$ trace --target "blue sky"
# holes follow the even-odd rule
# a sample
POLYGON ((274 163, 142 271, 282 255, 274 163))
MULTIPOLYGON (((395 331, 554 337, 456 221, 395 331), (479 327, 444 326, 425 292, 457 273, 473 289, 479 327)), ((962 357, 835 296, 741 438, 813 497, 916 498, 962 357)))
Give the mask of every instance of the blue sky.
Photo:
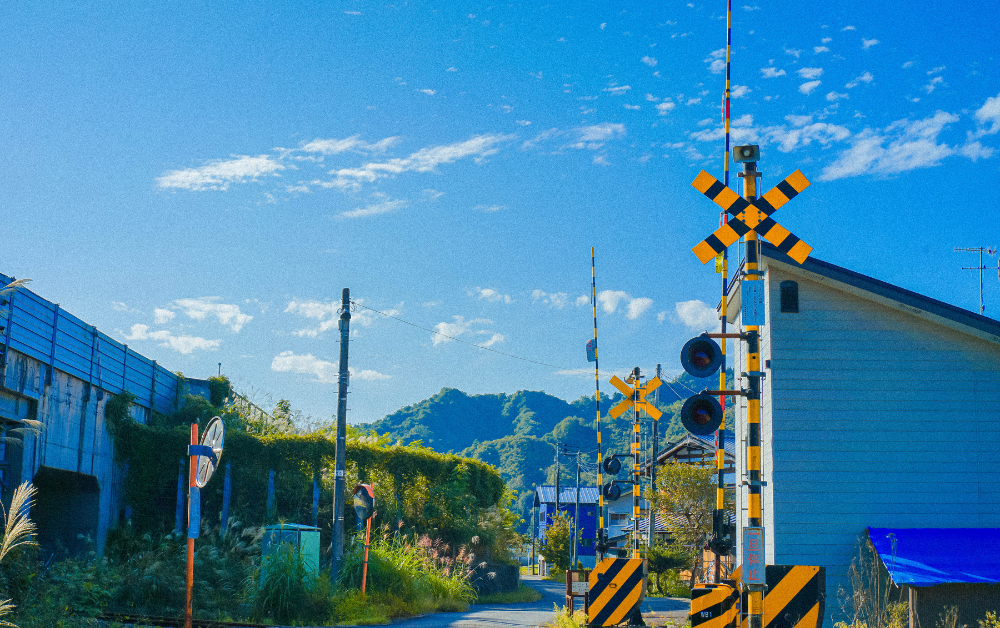
MULTIPOLYGON (((21 3, 5 6, 0 24, 1 200, 6 220, 1 272, 35 280, 30 288, 163 365, 199 378, 222 371, 263 404, 282 398, 321 420, 336 413, 337 309, 343 286, 363 305, 391 314, 411 325, 359 308, 352 324, 350 420, 371 421, 451 386, 473 393, 542 390, 570 400, 594 391, 583 346, 591 335, 590 246, 596 246, 603 375, 659 364, 676 375, 680 344, 710 323, 719 291, 717 276, 689 251, 718 225, 716 208, 689 185, 701 168, 722 179, 721 101, 724 87, 725 3, 720 2, 506 3, 337 1, 266 3, 21 3)), ((978 310, 978 277, 960 269, 979 260, 952 248, 1000 245, 992 189, 1000 169, 1000 81, 994 44, 1000 8, 994 3, 848 2, 739 4, 733 8, 733 143, 759 142, 765 190, 798 167, 813 185, 775 216, 820 258, 969 309, 978 310)), ((987 277, 987 315, 1000 312, 1000 286, 995 271, 987 277)))

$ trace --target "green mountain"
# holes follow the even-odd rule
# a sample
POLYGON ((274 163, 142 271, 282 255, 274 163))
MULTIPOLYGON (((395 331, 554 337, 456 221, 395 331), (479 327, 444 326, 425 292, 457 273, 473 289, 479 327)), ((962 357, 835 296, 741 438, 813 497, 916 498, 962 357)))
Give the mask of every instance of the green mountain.
MULTIPOLYGON (((379 421, 359 426, 407 443, 418 440, 440 452, 451 452, 481 460, 497 467, 510 488, 518 492, 515 509, 528 521, 534 485, 555 484, 556 469, 555 455, 557 443, 586 453, 580 457, 586 467, 593 469, 596 462, 596 405, 594 396, 584 396, 572 403, 536 390, 512 393, 469 395, 457 389, 445 388, 437 394, 416 404, 405 407, 379 421)), ((718 386, 718 378, 697 379, 683 375, 661 386, 658 405, 664 414, 659 423, 660 445, 682 438, 686 434, 679 417, 682 401, 697 391, 718 386)), ((601 395, 603 453, 628 453, 632 429, 632 414, 628 411, 616 419, 609 418, 608 411, 624 397, 616 391, 614 396, 601 395)), ((563 456, 561 480, 564 485, 575 482, 575 459, 563 456)), ((581 484, 591 486, 596 483, 596 474, 591 471, 581 473, 581 484)), ((648 425, 644 427, 645 450, 651 450, 648 425)), ((731 389, 732 370, 728 374, 731 389)))

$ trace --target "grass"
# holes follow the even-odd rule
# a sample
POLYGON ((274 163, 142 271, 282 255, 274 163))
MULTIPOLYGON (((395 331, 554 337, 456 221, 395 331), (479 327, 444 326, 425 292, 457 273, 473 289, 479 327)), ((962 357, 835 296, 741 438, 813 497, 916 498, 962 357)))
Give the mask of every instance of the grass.
POLYGON ((558 571, 550 569, 549 574, 551 574, 543 579, 545 580, 563 583, 565 584, 566 580, 566 575, 565 571, 558 571))
POLYGON ((489 595, 479 596, 476 603, 481 604, 510 604, 529 603, 537 601, 543 597, 542 593, 529 586, 521 583, 516 591, 489 595))

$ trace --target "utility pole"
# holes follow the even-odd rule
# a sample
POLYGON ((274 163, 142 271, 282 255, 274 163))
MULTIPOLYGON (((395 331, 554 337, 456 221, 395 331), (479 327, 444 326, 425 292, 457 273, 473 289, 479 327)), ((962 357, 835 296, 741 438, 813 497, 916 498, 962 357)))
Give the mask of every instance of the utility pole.
MULTIPOLYGON (((537 533, 537 508, 533 506, 532 511, 531 536, 532 540, 531 553, 531 560, 530 564, 531 570, 531 574, 534 575, 535 556, 537 533)), ((537 499, 537 486, 533 486, 533 490, 537 499)))
MULTIPOLYGON (((997 252, 996 248, 979 247, 967 248, 956 247, 952 250, 958 252, 962 251, 967 252, 979 252, 979 266, 975 267, 963 267, 962 270, 979 270, 980 278, 980 315, 984 315, 985 309, 983 295, 984 288, 983 275, 983 271, 990 268, 984 265, 983 258, 984 253, 992 257, 997 252)), ((998 261, 997 270, 998 268, 998 278, 1000 278, 1000 261, 998 261)))
MULTIPOLYGON (((658 418, 654 418, 652 428, 652 458, 650 467, 651 487, 651 493, 655 494, 656 488, 657 467, 659 442, 658 441, 658 418)), ((653 547, 655 528, 655 517, 654 510, 650 504, 648 519, 647 544, 647 552, 653 547)), ((654 390, 654 406, 658 407, 659 395, 659 388, 654 390)), ((661 374, 661 365, 657 363, 656 372, 656 378, 659 379, 661 374)))
POLYGON ((576 475, 576 495, 573 536, 572 557, 572 569, 575 569, 578 561, 579 529, 578 520, 579 522, 580 474, 580 453, 579 449, 576 453, 576 462, 577 466, 576 475))
POLYGON ((346 489, 345 484, 346 454, 347 397, 349 380, 348 359, 349 349, 350 293, 349 288, 344 288, 342 294, 342 304, 339 325, 341 337, 339 372, 337 430, 333 511, 333 526, 331 576, 331 584, 336 585, 343 556, 344 542, 344 512, 346 489))

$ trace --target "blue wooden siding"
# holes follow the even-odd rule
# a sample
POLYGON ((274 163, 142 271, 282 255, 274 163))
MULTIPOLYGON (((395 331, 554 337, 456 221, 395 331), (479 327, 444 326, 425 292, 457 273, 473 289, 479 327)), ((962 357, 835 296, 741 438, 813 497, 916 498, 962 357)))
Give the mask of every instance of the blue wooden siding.
MULTIPOLYGON (((136 395, 135 405, 168 414, 176 409, 177 376, 149 359, 135 352, 47 300, 26 289, 18 289, 11 300, 12 311, 9 321, 9 348, 44 364, 113 394, 126 390, 136 395)), ((10 283, 9 277, 0 274, 0 284, 10 283)), ((32 397, 33 387, 22 391, 32 397)))

